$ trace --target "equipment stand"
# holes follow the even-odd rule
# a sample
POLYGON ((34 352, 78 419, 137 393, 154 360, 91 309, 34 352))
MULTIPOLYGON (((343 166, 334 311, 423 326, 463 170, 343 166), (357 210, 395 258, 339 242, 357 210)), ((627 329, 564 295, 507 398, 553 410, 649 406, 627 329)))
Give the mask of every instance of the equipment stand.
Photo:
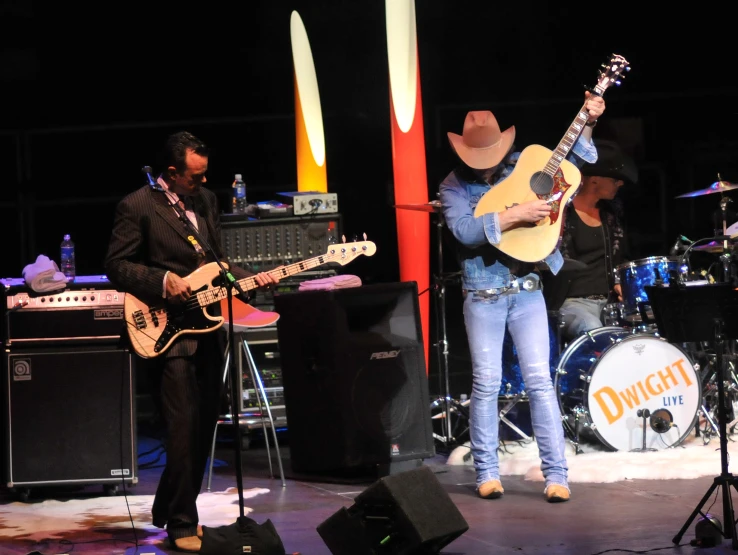
POLYGON ((646 446, 647 419, 651 416, 649 409, 639 409, 636 415, 642 418, 643 435, 642 438, 642 447, 633 449, 632 448, 631 452, 639 452, 658 451, 654 448, 650 448, 646 446))
MULTIPOLYGON (((730 487, 734 487, 738 490, 737 478, 728 471, 728 459, 726 415, 725 399, 723 377, 722 343, 724 339, 723 332, 723 323, 721 319, 717 318, 714 323, 715 335, 716 363, 718 394, 718 412, 721 460, 721 475, 714 478, 713 483, 677 534, 672 540, 674 544, 679 544, 683 535, 698 513, 705 517, 701 509, 711 496, 715 489, 722 486, 723 515, 725 523, 725 532, 721 531, 723 537, 731 539, 731 546, 733 550, 738 550, 738 537, 736 537, 736 525, 730 487)), ((708 518, 704 519, 712 524, 708 518)))
POLYGON ((441 396, 432 402, 431 407, 442 406, 444 411, 443 418, 443 436, 434 436, 449 448, 459 443, 454 435, 454 429, 458 427, 453 425, 451 416, 454 411, 457 419, 468 419, 468 409, 462 410, 458 403, 452 397, 450 391, 448 356, 448 347, 446 323, 446 309, 445 290, 447 278, 443 271, 443 247, 442 249, 444 219, 439 205, 436 211, 437 217, 436 227, 437 233, 437 273, 434 277, 434 289, 437 319, 436 332, 436 341, 435 346, 438 359, 439 377, 441 396))
MULTIPOLYGON (((677 545, 698 513, 705 517, 702 508, 717 488, 722 487, 724 531, 718 529, 723 537, 731 540, 731 548, 738 551, 738 545, 731 487, 738 489, 738 479, 728 471, 726 400, 724 388, 723 348, 725 340, 738 338, 738 291, 729 284, 717 284, 698 286, 688 286, 673 284, 668 287, 646 286, 646 291, 651 303, 660 333, 671 342, 702 341, 713 340, 716 354, 716 378, 718 390, 718 417, 721 459, 721 471, 682 527, 672 540, 677 545), (711 339, 710 330, 714 333, 711 339)), ((712 526, 711 519, 705 518, 712 526)))

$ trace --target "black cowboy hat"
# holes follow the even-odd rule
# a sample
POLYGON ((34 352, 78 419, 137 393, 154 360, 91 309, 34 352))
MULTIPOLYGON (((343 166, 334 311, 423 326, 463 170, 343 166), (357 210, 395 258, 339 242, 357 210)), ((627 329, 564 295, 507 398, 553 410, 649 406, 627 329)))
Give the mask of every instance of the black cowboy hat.
POLYGON ((638 170, 633 160, 622 151, 618 144, 612 141, 595 139, 594 143, 598 151, 598 160, 594 163, 585 163, 580 170, 583 176, 592 176, 611 177, 617 179, 621 179, 627 183, 637 184, 638 176, 638 170))

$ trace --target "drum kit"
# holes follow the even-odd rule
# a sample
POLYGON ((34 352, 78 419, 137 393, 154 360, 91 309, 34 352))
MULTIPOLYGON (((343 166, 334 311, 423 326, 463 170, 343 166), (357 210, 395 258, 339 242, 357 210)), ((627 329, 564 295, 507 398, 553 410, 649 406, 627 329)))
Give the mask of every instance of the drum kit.
MULTIPOLYGON (((580 454, 583 442, 607 450, 637 452, 671 448, 681 445, 693 432, 705 443, 720 435, 719 389, 724 392, 730 412, 724 416, 727 433, 733 433, 738 423, 738 351, 735 340, 725 341, 721 357, 716 357, 714 346, 708 341, 672 342, 661 336, 647 292, 649 288, 677 284, 695 287, 734 280, 733 263, 734 239, 738 239, 738 222, 728 227, 726 215, 729 199, 724 192, 738 189, 738 185, 722 181, 718 174, 718 181, 707 188, 676 197, 689 198, 712 194, 721 194, 722 229, 713 237, 692 241, 680 235, 668 256, 653 256, 625 263, 615 268, 622 288, 622 302, 605 306, 602 327, 588 331, 566 344, 561 341, 562 320, 556 311, 549 311, 549 334, 551 341, 551 370, 563 425, 568 439, 580 454), (719 263, 702 272, 693 270, 691 260, 694 253, 719 254, 719 263), (719 358, 725 361, 725 372, 717 372, 719 358)), ((432 410, 444 410, 432 416, 444 420, 444 432, 435 437, 447 445, 458 440, 460 422, 468 421, 468 399, 454 401, 448 388, 448 355, 444 307, 445 283, 440 249, 442 220, 440 201, 419 205, 395 205, 399 209, 421 210, 438 215, 439 270, 435 289, 441 323, 436 327, 442 395, 432 403, 432 410)), ((507 333, 503 352, 503 380, 500 392, 501 422, 507 424, 524 440, 531 439, 506 416, 515 403, 528 400, 514 349, 507 333)), ((576 271, 576 261, 566 261, 570 271, 576 271)))

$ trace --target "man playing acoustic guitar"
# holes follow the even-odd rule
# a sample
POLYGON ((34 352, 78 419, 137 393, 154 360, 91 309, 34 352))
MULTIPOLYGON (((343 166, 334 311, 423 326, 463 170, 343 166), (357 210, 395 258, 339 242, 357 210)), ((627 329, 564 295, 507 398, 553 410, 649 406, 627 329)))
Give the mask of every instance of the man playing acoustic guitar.
MULTIPOLYGON (((451 172, 440 185, 440 200, 447 225, 457 242, 457 257, 461 266, 464 298, 464 316, 472 364, 473 381, 471 398, 470 435, 478 496, 485 498, 500 498, 504 491, 500 480, 498 454, 498 396, 501 387, 503 338, 507 326, 517 349, 521 371, 529 398, 533 431, 538 445, 545 484, 544 497, 549 502, 565 502, 570 496, 563 430, 550 372, 549 352, 548 317, 535 262, 522 262, 498 249, 502 234, 513 227, 536 224, 550 215, 552 208, 550 201, 539 198, 510 206, 504 210, 475 217, 475 209, 483 196, 511 175, 520 156, 514 149, 515 127, 501 131, 495 116, 488 110, 467 113, 462 135, 448 133, 449 140, 462 165, 451 172)), ((574 135, 568 158, 576 165, 597 161, 597 152, 591 140, 593 126, 605 110, 605 102, 601 96, 585 92, 585 102, 578 116, 578 135, 574 135)), ((552 272, 559 272, 564 260, 557 249, 543 259, 552 272)))

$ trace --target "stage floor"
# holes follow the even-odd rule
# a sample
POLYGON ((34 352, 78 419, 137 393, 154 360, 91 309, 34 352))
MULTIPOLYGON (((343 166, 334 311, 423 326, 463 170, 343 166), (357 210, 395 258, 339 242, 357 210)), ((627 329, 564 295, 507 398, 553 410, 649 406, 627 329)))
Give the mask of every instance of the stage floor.
MULTIPOLYGON (((507 553, 591 555, 608 552, 627 552, 689 553, 696 549, 688 544, 695 538, 695 519, 685 532, 678 548, 672 541, 713 483, 715 475, 696 479, 630 480, 613 483, 577 483, 572 485, 572 499, 567 503, 549 504, 544 501, 541 482, 525 480, 523 476, 504 476, 505 497, 495 500, 482 500, 474 492, 474 472, 471 466, 447 465, 443 446, 438 443, 438 455, 423 462, 434 472, 452 502, 460 511, 469 525, 468 530, 440 551, 446 555, 507 553)), ((245 500, 245 506, 254 510, 248 515, 259 523, 271 519, 282 539, 288 554, 298 552, 304 555, 330 555, 330 551, 316 530, 317 526, 341 508, 351 506, 355 497, 376 480, 367 478, 348 483, 341 479, 296 477, 290 469, 288 442, 281 443, 283 466, 288 479, 284 488, 279 478, 270 478, 264 442, 255 438, 248 450, 242 451, 244 489, 264 488, 268 491, 245 500)), ((74 536, 74 546, 52 542, 42 543, 18 537, 9 542, 3 530, 4 520, 0 519, 0 552, 4 555, 25 555, 35 550, 42 554, 75 553, 123 554, 130 545, 122 542, 134 538, 131 528, 119 527, 112 535, 120 541, 85 544, 84 534, 74 536)), ((211 492, 224 491, 237 485, 233 462, 236 454, 227 439, 218 443, 211 492)), ((139 472, 139 483, 127 489, 128 499, 153 494, 161 471, 160 460, 139 472)), ((83 491, 65 492, 32 488, 29 503, 40 503, 45 499, 103 495, 99 487, 87 486, 83 491)), ((702 508, 724 522, 720 487, 702 508)), ((727 553, 732 551, 729 540, 723 540, 721 546, 700 549, 699 554, 727 553)), ((9 492, 3 491, 0 500, 4 505, 19 501, 9 492)), ((140 438, 139 454, 152 445, 152 438, 140 438)), ((157 543, 162 553, 174 553, 165 543, 157 543)), ((120 490, 115 498, 125 502, 120 490)), ((138 538, 146 537, 145 533, 138 531, 138 538)), ((207 475, 203 482, 203 492, 207 484, 207 475)), ((89 539, 99 536, 90 532, 89 539)))

